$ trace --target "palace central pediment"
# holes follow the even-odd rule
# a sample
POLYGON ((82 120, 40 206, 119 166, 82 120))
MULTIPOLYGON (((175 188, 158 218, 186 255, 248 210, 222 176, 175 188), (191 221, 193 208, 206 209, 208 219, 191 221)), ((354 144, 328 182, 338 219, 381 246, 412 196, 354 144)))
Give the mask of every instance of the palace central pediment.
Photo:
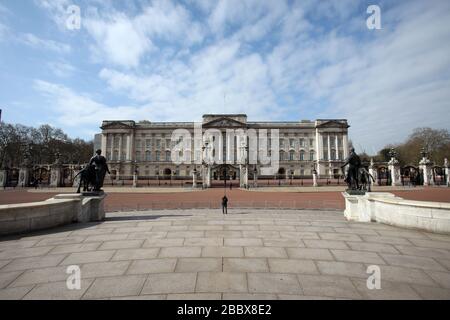
POLYGON ((246 123, 241 122, 231 118, 225 117, 221 117, 208 122, 207 122, 203 124, 203 127, 211 127, 218 128, 216 127, 223 128, 242 128, 246 127, 246 123))

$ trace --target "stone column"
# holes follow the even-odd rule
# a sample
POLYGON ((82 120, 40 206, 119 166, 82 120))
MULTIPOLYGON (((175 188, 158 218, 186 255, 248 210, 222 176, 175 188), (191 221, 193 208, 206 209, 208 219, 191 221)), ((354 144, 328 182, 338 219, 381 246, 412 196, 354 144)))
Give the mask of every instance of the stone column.
POLYGON ((7 182, 8 175, 8 171, 4 169, 1 169, 0 172, 0 187, 2 188, 6 186, 7 182))
POLYGON ((400 172, 400 166, 398 161, 395 157, 391 157, 391 159, 388 163, 389 168, 391 176, 391 185, 394 186, 398 186, 402 185, 401 181, 400 172))
POLYGON ((331 160, 331 150, 330 139, 330 135, 328 132, 327 137, 327 144, 328 150, 327 148, 328 154, 328 162, 332 161, 331 160))
POLYGON ((136 188, 138 184, 138 175, 136 171, 134 171, 133 176, 133 187, 136 188))
POLYGON ((419 168, 422 172, 423 176, 423 185, 430 186, 428 185, 433 185, 434 183, 432 176, 432 164, 430 160, 429 160, 425 155, 419 163, 419 168))
POLYGON ((125 159, 122 159, 122 155, 123 141, 123 134, 120 134, 119 137, 119 146, 118 159, 119 161, 123 161, 125 159))
POLYGON ((323 150, 322 141, 322 137, 317 128, 316 131, 316 153, 317 171, 317 175, 320 176, 320 162, 322 155, 322 148, 323 150))
MULTIPOLYGON (((103 152, 106 157, 107 147, 107 134, 102 134, 101 142, 101 146, 102 154, 103 152)), ((106 159, 109 160, 111 159, 106 159)))
POLYGON ((110 150, 111 159, 109 159, 110 161, 114 159, 113 154, 114 156, 114 150, 115 136, 114 134, 110 134, 111 139, 111 143, 110 150))
POLYGON ((30 154, 26 153, 24 158, 24 162, 19 170, 19 176, 18 187, 28 187, 30 183, 31 173, 32 167, 30 162, 29 155, 30 154))
POLYGON ((450 187, 450 179, 449 174, 450 172, 449 167, 449 163, 447 158, 445 158, 444 163, 444 168, 446 183, 447 187, 450 187))
POLYGON ((348 138, 346 133, 344 133, 343 136, 343 151, 344 159, 347 159, 348 155, 349 148, 348 147, 348 138))
POLYGON ((370 164, 369 169, 369 173, 374 179, 374 181, 372 182, 374 185, 378 185, 377 172, 376 168, 374 167, 374 163, 372 158, 370 164))
POLYGON ((62 184, 62 166, 59 164, 54 164, 51 169, 51 175, 50 186, 53 187, 60 187, 62 184))
POLYGON ((197 172, 195 169, 192 174, 193 178, 193 183, 192 187, 194 188, 198 187, 197 186, 196 178, 197 172))
POLYGON ((313 186, 316 187, 318 186, 317 179, 317 173, 315 169, 313 172, 313 186))

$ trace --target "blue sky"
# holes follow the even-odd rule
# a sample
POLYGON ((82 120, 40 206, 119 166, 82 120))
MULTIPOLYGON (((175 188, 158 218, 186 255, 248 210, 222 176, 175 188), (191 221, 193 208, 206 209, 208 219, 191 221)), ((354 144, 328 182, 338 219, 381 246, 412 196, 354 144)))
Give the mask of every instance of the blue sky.
POLYGON ((249 120, 294 120, 324 118, 347 118, 351 126, 350 136, 358 150, 373 153, 388 143, 401 142, 416 127, 450 128, 450 1, 366 1, 344 0, 329 1, 237 0, 124 1, 26 0, 0 0, 0 105, 3 110, 3 121, 31 125, 49 123, 63 129, 71 136, 89 139, 98 131, 102 120, 125 119, 159 121, 199 121, 204 113, 247 113, 249 120), (366 8, 373 3, 381 8, 382 30, 368 30, 366 8), (69 5, 78 5, 81 11, 81 29, 69 30, 66 26, 69 5))

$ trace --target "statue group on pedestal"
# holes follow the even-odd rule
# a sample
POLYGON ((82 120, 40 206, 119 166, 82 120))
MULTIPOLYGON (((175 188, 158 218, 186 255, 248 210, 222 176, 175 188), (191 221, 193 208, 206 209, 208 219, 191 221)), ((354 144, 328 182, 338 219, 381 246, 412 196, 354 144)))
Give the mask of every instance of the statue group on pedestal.
POLYGON ((355 152, 354 148, 352 148, 349 155, 344 164, 341 168, 344 169, 344 167, 348 165, 348 170, 346 175, 344 171, 345 181, 348 186, 348 190, 353 190, 370 191, 370 187, 371 183, 375 181, 373 177, 362 165, 361 159, 355 152))
POLYGON ((104 180, 106 173, 110 174, 109 167, 108 169, 107 161, 105 157, 101 155, 101 151, 100 149, 96 151, 96 155, 91 158, 89 162, 76 176, 76 178, 79 174, 80 178, 77 193, 80 193, 81 188, 83 185, 83 192, 91 191, 98 192, 102 191, 104 180))

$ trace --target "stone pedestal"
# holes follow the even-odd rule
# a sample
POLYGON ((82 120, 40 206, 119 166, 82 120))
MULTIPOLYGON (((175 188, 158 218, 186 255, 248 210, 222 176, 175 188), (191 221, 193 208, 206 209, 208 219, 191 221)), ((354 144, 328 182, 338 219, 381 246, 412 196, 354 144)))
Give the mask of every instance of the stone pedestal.
POLYGON ((196 177, 196 173, 194 173, 192 174, 193 178, 193 182, 192 187, 195 188, 197 187, 196 177))
POLYGON ((317 174, 315 171, 313 174, 313 186, 316 187, 318 186, 317 179, 317 174))
POLYGON ((7 170, 2 170, 4 169, 0 170, 0 188, 4 188, 6 186, 7 182, 8 176, 7 177, 8 173, 7 170))
POLYGON ((374 163, 372 158, 370 163, 369 170, 369 174, 373 177, 374 181, 373 180, 373 185, 378 185, 378 180, 377 171, 375 167, 374 168, 374 163))
POLYGON ((449 186, 450 188, 450 176, 449 178, 450 169, 448 159, 445 159, 444 162, 445 181, 445 182, 448 188, 449 186))
POLYGON ((50 187, 61 187, 62 185, 62 167, 58 165, 54 165, 53 167, 52 165, 51 172, 50 187))
POLYGON ((135 172, 133 175, 133 185, 132 185, 135 189, 138 185, 138 176, 135 172))
POLYGON ((401 178, 400 170, 400 166, 397 159, 393 158, 392 157, 388 164, 391 177, 391 185, 394 186, 400 186, 402 185, 401 178))
POLYGON ((21 167, 19 171, 19 175, 18 186, 21 187, 28 187, 30 183, 31 175, 31 168, 29 167, 21 167))
POLYGON ((211 170, 209 165, 204 165, 202 168, 202 180, 203 188, 210 188, 211 186, 211 170))
POLYGON ((80 194, 60 194, 55 196, 54 199, 61 200, 65 199, 76 200, 80 201, 80 205, 77 209, 76 216, 73 222, 80 222, 82 223, 96 221, 101 221, 105 220, 104 199, 106 198, 106 194, 102 192, 99 193, 95 192, 80 194))
POLYGON ((419 169, 420 169, 423 176, 423 185, 428 186, 432 185, 434 184, 432 172, 432 162, 428 159, 425 157, 423 157, 421 161, 419 163, 419 169))
POLYGON ((240 165, 240 187, 242 188, 246 188, 244 187, 248 186, 248 169, 246 165, 240 165))

